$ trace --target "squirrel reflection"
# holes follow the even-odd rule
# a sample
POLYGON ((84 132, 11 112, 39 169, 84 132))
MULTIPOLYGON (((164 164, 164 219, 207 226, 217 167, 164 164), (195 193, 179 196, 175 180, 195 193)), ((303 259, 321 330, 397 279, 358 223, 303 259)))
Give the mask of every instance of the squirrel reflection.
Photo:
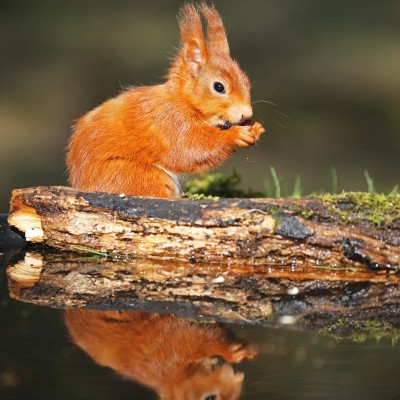
POLYGON ((73 309, 66 311, 66 324, 74 342, 92 357, 98 364, 109 367, 121 374, 155 390, 162 400, 180 400, 186 399, 207 400, 238 399, 241 391, 244 374, 234 370, 232 365, 241 362, 244 358, 251 359, 256 355, 254 350, 239 341, 232 341, 224 330, 216 324, 195 323, 176 316, 155 314, 140 311, 130 312, 106 311, 73 309))

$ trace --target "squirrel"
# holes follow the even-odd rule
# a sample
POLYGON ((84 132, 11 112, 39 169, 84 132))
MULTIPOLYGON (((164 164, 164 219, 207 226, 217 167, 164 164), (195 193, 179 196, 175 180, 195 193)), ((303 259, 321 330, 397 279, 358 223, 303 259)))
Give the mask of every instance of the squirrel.
POLYGON ((229 47, 221 17, 214 7, 205 4, 195 5, 187 3, 182 8, 178 17, 181 37, 181 47, 169 70, 166 82, 158 85, 128 88, 116 97, 105 102, 79 119, 73 131, 68 148, 67 161, 70 184, 78 189, 119 193, 140 196, 174 198, 179 196, 179 181, 176 174, 201 172, 217 166, 227 159, 236 148, 252 146, 265 130, 260 123, 251 121, 252 113, 249 78, 240 68, 237 62, 230 57, 229 47), (201 14, 207 22, 207 41, 202 28, 201 14))
POLYGON ((82 309, 70 309, 65 311, 66 324, 73 342, 89 354, 96 363, 111 368, 123 376, 136 381, 156 391, 161 400, 197 399, 201 400, 238 399, 240 394, 245 373, 234 370, 232 365, 240 362, 245 358, 252 360, 256 354, 255 350, 239 341, 228 337, 227 333, 216 324, 197 323, 175 316, 136 311, 125 312, 82 309))

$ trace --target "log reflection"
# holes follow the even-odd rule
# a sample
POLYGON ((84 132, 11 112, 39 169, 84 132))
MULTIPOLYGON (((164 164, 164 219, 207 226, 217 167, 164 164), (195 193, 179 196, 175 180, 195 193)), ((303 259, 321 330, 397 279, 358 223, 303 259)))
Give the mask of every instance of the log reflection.
POLYGON ((229 337, 228 333, 217 324, 197 323, 175 316, 150 313, 139 311, 128 312, 70 309, 65 311, 66 324, 74 343, 80 347, 97 363, 111 368, 120 374, 136 381, 156 391, 162 400, 172 399, 238 399, 245 374, 234 369, 232 364, 240 363, 244 359, 252 359, 256 354, 254 350, 240 341, 229 337))
POLYGON ((335 270, 314 269, 298 266, 231 266, 166 262, 137 259, 128 261, 89 257, 81 259, 75 254, 28 251, 20 256, 19 262, 11 263, 7 270, 10 296, 20 301, 58 308, 104 309, 118 311, 144 311, 188 317, 198 320, 213 320, 221 322, 243 323, 273 326, 287 321, 295 322, 297 327, 308 330, 316 330, 331 333, 338 326, 347 327, 347 333, 352 334, 369 326, 384 326, 386 331, 399 329, 400 274, 374 274, 366 270, 355 271, 340 267, 335 270))

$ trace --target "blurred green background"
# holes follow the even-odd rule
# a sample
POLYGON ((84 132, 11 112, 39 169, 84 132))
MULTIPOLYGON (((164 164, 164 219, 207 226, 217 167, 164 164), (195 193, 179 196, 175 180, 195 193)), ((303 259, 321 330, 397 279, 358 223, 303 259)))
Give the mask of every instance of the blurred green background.
MULTIPOLYGON (((257 147, 239 151, 222 169, 229 172, 234 165, 243 176, 243 186, 262 190, 269 175, 269 167, 273 166, 281 177, 283 186, 291 186, 296 175, 301 175, 304 192, 331 188, 331 168, 336 167, 339 190, 367 190, 363 170, 368 170, 378 191, 389 190, 400 181, 400 2, 396 0, 377 1, 373 0, 278 0, 268 1, 214 0, 224 19, 233 56, 248 73, 253 83, 253 101, 266 100, 276 105, 260 102, 254 104, 255 117, 264 122, 267 132, 257 147)), ((175 15, 183 1, 88 0, 64 1, 51 0, 29 1, 0 1, 0 212, 7 212, 11 189, 19 187, 66 184, 65 151, 72 125, 77 118, 106 99, 117 94, 124 86, 160 83, 179 42, 175 15)))

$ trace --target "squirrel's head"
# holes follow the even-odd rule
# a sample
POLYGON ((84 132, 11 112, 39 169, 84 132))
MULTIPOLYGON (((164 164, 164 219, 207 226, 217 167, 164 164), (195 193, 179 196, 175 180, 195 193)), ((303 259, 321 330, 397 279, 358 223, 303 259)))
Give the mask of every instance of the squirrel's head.
POLYGON ((250 82, 245 72, 241 70, 237 62, 230 57, 229 47, 221 17, 214 7, 210 7, 203 3, 201 5, 185 4, 181 10, 178 18, 181 35, 182 47, 169 73, 169 79, 179 85, 183 101, 188 102, 200 115, 207 123, 213 126, 224 128, 244 122, 252 117, 252 110, 250 96, 250 82), (207 22, 207 41, 202 28, 201 13, 207 22))
POLYGON ((191 365, 187 365, 184 373, 184 377, 176 380, 176 377, 171 377, 170 381, 159 387, 160 400, 184 400, 188 399, 195 400, 238 400, 240 395, 244 378, 244 373, 235 371, 232 365, 228 363, 220 356, 215 355, 203 359, 191 365))

